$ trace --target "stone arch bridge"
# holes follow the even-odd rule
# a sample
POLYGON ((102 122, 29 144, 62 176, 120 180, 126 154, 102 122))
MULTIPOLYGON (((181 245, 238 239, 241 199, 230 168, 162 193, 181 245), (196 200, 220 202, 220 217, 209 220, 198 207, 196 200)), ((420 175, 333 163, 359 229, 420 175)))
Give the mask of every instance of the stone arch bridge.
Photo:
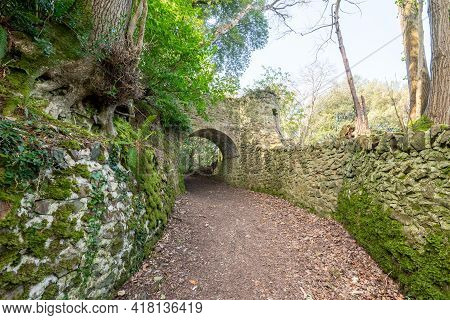
POLYGON ((217 145, 222 152, 223 158, 219 172, 219 176, 225 180, 239 168, 239 164, 243 159, 246 154, 246 146, 250 145, 265 148, 279 147, 283 145, 280 132, 278 113, 279 113, 278 99, 274 93, 267 91, 258 91, 244 97, 238 98, 231 98, 209 109, 206 119, 197 116, 193 116, 193 130, 190 136, 205 138, 217 145))
POLYGON ((362 136, 355 139, 333 138, 326 142, 304 147, 283 143, 279 129, 279 122, 278 118, 279 106, 277 98, 273 93, 262 91, 236 99, 230 99, 209 110, 208 121, 195 117, 192 135, 209 139, 221 149, 224 158, 219 171, 218 177, 230 184, 283 197, 293 203, 324 215, 335 213, 344 196, 352 194, 359 197, 364 194, 377 203, 395 220, 402 226, 402 231, 408 242, 419 247, 425 243, 425 239, 436 231, 447 233, 450 229, 449 163, 450 157, 450 127, 437 125, 424 132, 374 133, 370 136, 362 136))

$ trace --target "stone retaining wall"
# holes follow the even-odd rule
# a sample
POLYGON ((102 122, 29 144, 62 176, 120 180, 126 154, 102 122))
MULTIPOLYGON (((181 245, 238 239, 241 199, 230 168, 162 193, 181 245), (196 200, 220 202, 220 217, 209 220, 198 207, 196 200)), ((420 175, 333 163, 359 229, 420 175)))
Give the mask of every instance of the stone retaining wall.
POLYGON ((412 297, 449 298, 450 264, 449 247, 450 221, 450 129, 440 126, 433 126, 429 131, 404 134, 386 134, 349 140, 337 140, 303 148, 278 146, 266 149, 262 142, 258 144, 246 144, 244 139, 240 146, 240 156, 234 159, 232 170, 223 170, 223 179, 231 184, 279 196, 320 215, 330 216, 340 220, 389 274, 398 267, 395 277, 409 280, 404 282, 412 297), (419 292, 426 292, 423 286, 434 288, 422 296, 410 290, 409 273, 414 274, 413 270, 406 270, 402 259, 407 256, 416 270, 426 268, 434 262, 417 262, 425 259, 422 253, 427 250, 427 244, 438 236, 440 241, 432 258, 436 258, 437 269, 419 277, 427 278, 419 292), (410 253, 399 253, 390 247, 388 230, 393 229, 402 231, 394 235, 400 239, 402 248, 412 248, 410 253), (369 222, 361 223, 366 216, 376 219, 369 222), (433 271, 439 275, 439 280, 434 279, 433 271), (384 258, 389 260, 383 265, 384 258))
POLYGON ((77 149, 53 147, 48 151, 55 165, 45 170, 16 203, 7 195, 1 194, 0 237, 0 299, 96 299, 111 298, 117 289, 139 266, 142 260, 146 258, 167 221, 168 214, 172 211, 175 196, 180 187, 175 155, 167 147, 171 147, 170 136, 166 136, 165 147, 155 150, 151 149, 145 151, 141 172, 143 184, 139 187, 135 175, 121 164, 123 157, 117 149, 94 142, 86 144, 77 149))
POLYGON ((257 146, 241 144, 240 157, 235 159, 234 170, 223 176, 228 183, 282 196, 299 205, 321 214, 330 214, 337 209, 338 197, 344 186, 348 189, 355 191, 361 189, 377 195, 377 199, 387 208, 391 208, 393 217, 405 225, 405 230, 408 235, 418 240, 426 234, 426 230, 437 226, 445 230, 450 231, 450 130, 434 126, 430 131, 411 133, 407 136, 400 134, 388 134, 349 140, 338 140, 304 148, 282 147, 267 149, 257 146))

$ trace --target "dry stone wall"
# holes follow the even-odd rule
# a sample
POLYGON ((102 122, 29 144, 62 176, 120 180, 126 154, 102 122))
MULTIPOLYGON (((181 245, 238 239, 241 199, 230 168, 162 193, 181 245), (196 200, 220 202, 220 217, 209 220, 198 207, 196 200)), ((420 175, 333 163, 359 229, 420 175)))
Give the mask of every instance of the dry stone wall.
POLYGON ((252 145, 241 145, 240 157, 234 160, 239 163, 230 174, 224 176, 225 180, 233 184, 282 196, 297 204, 320 214, 330 214, 336 210, 339 196, 343 188, 356 192, 362 189, 372 194, 387 208, 391 209, 393 218, 404 224, 406 234, 413 240, 420 242, 431 228, 438 227, 450 232, 450 130, 434 126, 431 131, 412 133, 408 135, 396 134, 388 134, 351 140, 338 140, 304 148, 286 147, 264 148, 252 145))
POLYGON ((269 100, 267 95, 256 95, 236 100, 228 107, 239 115, 236 136, 238 156, 224 162, 220 177, 230 184, 279 196, 320 215, 331 217, 341 222, 366 249, 385 271, 398 280, 404 286, 406 295, 415 298, 450 298, 450 131, 448 127, 436 125, 425 132, 391 133, 382 133, 356 139, 336 139, 316 145, 304 147, 283 145, 276 131, 272 112, 276 107, 276 99, 269 100))
POLYGON ((41 172, 39 176, 17 201, 7 194, 0 194, 0 299, 100 299, 113 297, 115 291, 139 266, 141 261, 146 258, 166 223, 176 195, 180 189, 176 155, 177 147, 174 136, 167 134, 160 147, 145 150, 141 159, 140 178, 122 164, 127 155, 115 145, 107 145, 97 142, 81 144, 77 142, 66 143, 67 147, 49 147, 46 151, 54 164, 41 172), (79 145, 75 150, 72 145, 79 145))

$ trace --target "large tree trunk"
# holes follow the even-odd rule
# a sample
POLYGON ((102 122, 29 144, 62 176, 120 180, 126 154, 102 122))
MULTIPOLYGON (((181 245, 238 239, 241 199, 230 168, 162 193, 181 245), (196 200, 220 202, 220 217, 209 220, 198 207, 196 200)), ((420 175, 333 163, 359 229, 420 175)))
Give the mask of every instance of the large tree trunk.
POLYGON ((407 73, 408 77, 410 107, 409 112, 409 118, 413 121, 419 119, 425 111, 427 105, 430 85, 430 80, 425 53, 423 38, 423 25, 422 20, 423 4, 423 0, 405 0, 399 7, 401 23, 403 34, 403 41, 406 60, 407 73))
POLYGON ((334 26, 335 26, 340 50, 344 65, 348 82, 352 97, 354 105, 355 117, 355 136, 364 135, 370 133, 366 109, 365 101, 363 97, 361 97, 361 102, 360 102, 357 94, 353 76, 346 52, 340 27, 339 18, 341 0, 337 0, 335 4, 334 17, 334 26))
POLYGON ((47 72, 47 80, 38 83, 34 91, 34 95, 48 98, 49 104, 47 111, 57 118, 69 118, 73 109, 83 109, 83 100, 87 97, 95 97, 98 114, 93 116, 93 122, 99 125, 109 135, 116 135, 113 120, 117 106, 127 107, 132 105, 131 101, 141 96, 143 91, 141 86, 138 65, 143 43, 147 13, 147 0, 81 0, 85 6, 91 10, 92 24, 92 29, 89 40, 90 49, 97 53, 103 58, 99 61, 97 54, 91 54, 79 60, 67 63, 47 72), (112 89, 116 91, 115 95, 111 95, 112 89))
POLYGON ((116 45, 122 45, 125 43, 126 33, 132 10, 133 0, 88 0, 90 3, 92 15, 92 30, 90 40, 91 44, 95 47, 99 47, 102 49, 112 47, 116 45))
POLYGON ((432 72, 431 86, 431 90, 426 113, 430 119, 436 123, 445 124, 450 124, 450 24, 449 20, 450 4, 450 0, 429 0, 429 11, 431 35, 432 53, 432 64, 431 68, 432 72))

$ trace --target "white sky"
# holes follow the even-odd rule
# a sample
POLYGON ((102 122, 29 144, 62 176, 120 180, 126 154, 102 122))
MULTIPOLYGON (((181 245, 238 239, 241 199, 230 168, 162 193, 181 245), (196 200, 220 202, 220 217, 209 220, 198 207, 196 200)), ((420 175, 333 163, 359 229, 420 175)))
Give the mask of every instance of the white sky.
MULTIPOLYGON (((385 44, 401 34, 400 24, 397 15, 398 11, 394 0, 365 0, 360 6, 362 14, 355 8, 347 4, 343 6, 343 10, 353 12, 353 14, 341 14, 341 27, 348 56, 351 65, 355 64, 385 44)), ((294 80, 301 74, 302 68, 314 62, 318 45, 322 43, 324 38, 329 34, 329 30, 304 36, 292 33, 279 39, 282 32, 274 21, 271 25, 270 39, 266 47, 253 53, 250 66, 242 77, 241 82, 242 88, 250 85, 263 74, 263 65, 278 68, 293 75, 294 80)), ((377 79, 382 81, 403 80, 407 74, 405 64, 402 60, 402 40, 399 36, 397 39, 353 69, 353 73, 366 79, 377 79)), ((291 17, 290 24, 297 32, 305 32, 315 24, 324 7, 322 0, 313 0, 309 6, 299 7, 290 11, 291 17)), ((329 43, 319 56, 319 60, 328 62, 335 67, 336 76, 345 71, 337 44, 329 43)), ((429 63, 429 23, 426 19, 424 23, 427 60, 429 63)), ((331 14, 328 10, 326 18, 331 14)), ((424 15, 426 17, 426 5, 424 15)))

